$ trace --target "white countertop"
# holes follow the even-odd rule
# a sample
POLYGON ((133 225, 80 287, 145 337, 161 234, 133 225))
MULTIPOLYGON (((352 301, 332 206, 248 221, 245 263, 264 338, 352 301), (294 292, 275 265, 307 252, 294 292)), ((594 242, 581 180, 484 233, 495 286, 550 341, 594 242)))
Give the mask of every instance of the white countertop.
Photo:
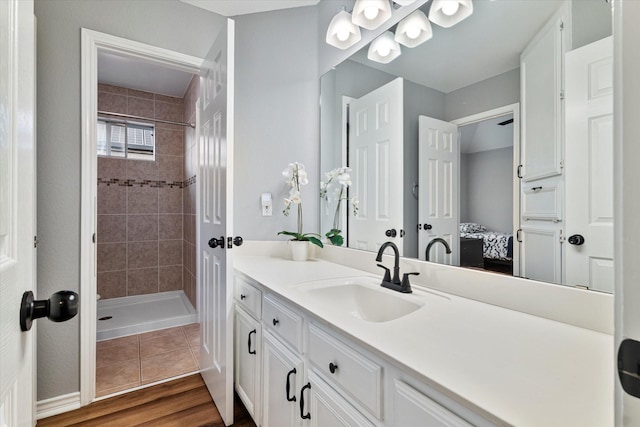
POLYGON ((234 268, 254 279, 277 294, 321 318, 329 324, 398 364, 422 376, 425 382, 484 416, 489 414, 504 423, 519 426, 558 426, 603 427, 614 425, 613 383, 614 379, 613 336, 428 289, 414 284, 414 293, 407 296, 425 303, 423 307, 404 317, 384 323, 368 322, 323 304, 297 284, 314 280, 372 275, 359 270, 317 259, 301 262, 268 256, 235 255, 234 268))

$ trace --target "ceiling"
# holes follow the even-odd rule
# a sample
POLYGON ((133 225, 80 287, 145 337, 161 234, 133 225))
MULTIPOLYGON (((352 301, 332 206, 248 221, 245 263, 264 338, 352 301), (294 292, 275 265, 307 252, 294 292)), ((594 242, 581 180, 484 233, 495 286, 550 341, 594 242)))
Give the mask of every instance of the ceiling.
MULTIPOLYGON (((193 75, 189 73, 172 69, 136 58, 119 55, 99 50, 98 57, 98 81, 102 83, 182 98, 186 92, 189 83, 193 75)), ((224 16, 232 16, 305 6, 316 5, 321 0, 179 0, 181 1, 224 16)))
POLYGON ((502 126, 498 124, 513 118, 513 114, 507 115, 485 120, 460 127, 460 150, 462 154, 467 154, 509 147, 513 147, 513 123, 502 126))
POLYGON ((181 1, 224 16, 230 17, 240 15, 290 8, 316 5, 321 0, 179 0, 181 1))
MULTIPOLYGON (((433 24, 433 38, 419 46, 412 49, 401 46, 402 54, 389 64, 376 63, 367 59, 368 45, 355 54, 351 59, 368 66, 437 90, 447 93, 519 67, 521 53, 531 39, 560 6, 563 1, 551 0, 473 0, 474 12, 470 17, 451 28, 442 28, 433 24)), ((427 16, 430 2, 421 7, 427 16)))
POLYGON ((103 83, 180 98, 184 97, 188 86, 193 74, 173 69, 151 62, 136 58, 98 50, 98 82, 103 83))

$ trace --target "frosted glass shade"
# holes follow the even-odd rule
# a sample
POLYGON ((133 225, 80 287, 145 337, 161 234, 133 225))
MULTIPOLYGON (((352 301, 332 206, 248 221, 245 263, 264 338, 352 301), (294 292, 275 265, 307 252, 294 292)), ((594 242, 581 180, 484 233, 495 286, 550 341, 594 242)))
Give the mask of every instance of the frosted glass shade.
POLYGON ((445 28, 449 28, 470 16, 473 12, 473 5, 472 0, 433 0, 429 13, 429 20, 435 24, 445 28))
POLYGON ((360 29, 357 25, 353 24, 351 14, 343 10, 334 16, 329 25, 326 36, 326 43, 340 49, 346 49, 352 46, 362 39, 360 29))
POLYGON ((424 13, 420 10, 416 10, 401 21, 398 25, 395 34, 395 40, 401 44, 411 48, 419 45, 432 38, 433 32, 429 21, 424 13))
POLYGON ((366 29, 373 30, 379 27, 391 17, 392 13, 389 0, 356 0, 352 14, 352 21, 354 24, 366 29))
POLYGON ((394 35, 391 31, 387 31, 371 42, 367 56, 370 60, 385 64, 391 62, 401 54, 401 49, 399 44, 395 40, 394 35))

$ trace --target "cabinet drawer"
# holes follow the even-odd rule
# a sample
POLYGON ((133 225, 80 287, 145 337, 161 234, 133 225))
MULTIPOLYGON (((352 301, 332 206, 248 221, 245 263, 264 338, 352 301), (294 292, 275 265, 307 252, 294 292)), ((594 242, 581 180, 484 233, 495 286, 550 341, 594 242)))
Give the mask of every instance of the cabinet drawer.
POLYGON ((280 337, 294 348, 301 354, 303 351, 302 346, 303 340, 303 317, 288 308, 278 299, 272 295, 265 295, 263 302, 263 320, 266 326, 274 331, 280 337))
POLYGON ((431 427, 471 427, 473 426, 449 410, 412 387, 399 380, 395 379, 393 396, 394 406, 394 418, 393 427, 402 427, 416 425, 427 425, 431 427))
POLYGON ((377 418, 381 420, 381 405, 382 367, 368 359, 357 351, 343 343, 315 325, 309 325, 309 358, 312 364, 316 366, 336 388, 352 398, 377 418))
POLYGON ((261 319, 262 309, 261 303, 262 295, 261 291, 250 283, 248 280, 238 275, 234 275, 234 297, 237 304, 241 306, 257 319, 261 319))

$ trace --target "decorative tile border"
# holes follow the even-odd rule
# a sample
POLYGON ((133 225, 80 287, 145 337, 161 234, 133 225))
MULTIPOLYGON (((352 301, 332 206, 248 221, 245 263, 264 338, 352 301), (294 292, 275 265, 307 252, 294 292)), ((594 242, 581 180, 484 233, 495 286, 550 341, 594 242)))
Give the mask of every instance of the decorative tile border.
POLYGON ((184 181, 175 181, 169 182, 162 180, 141 180, 127 179, 123 180, 115 178, 107 180, 98 177, 98 185, 133 187, 135 186, 140 187, 163 188, 169 187, 170 188, 185 188, 196 183, 196 177, 195 175, 184 181))

